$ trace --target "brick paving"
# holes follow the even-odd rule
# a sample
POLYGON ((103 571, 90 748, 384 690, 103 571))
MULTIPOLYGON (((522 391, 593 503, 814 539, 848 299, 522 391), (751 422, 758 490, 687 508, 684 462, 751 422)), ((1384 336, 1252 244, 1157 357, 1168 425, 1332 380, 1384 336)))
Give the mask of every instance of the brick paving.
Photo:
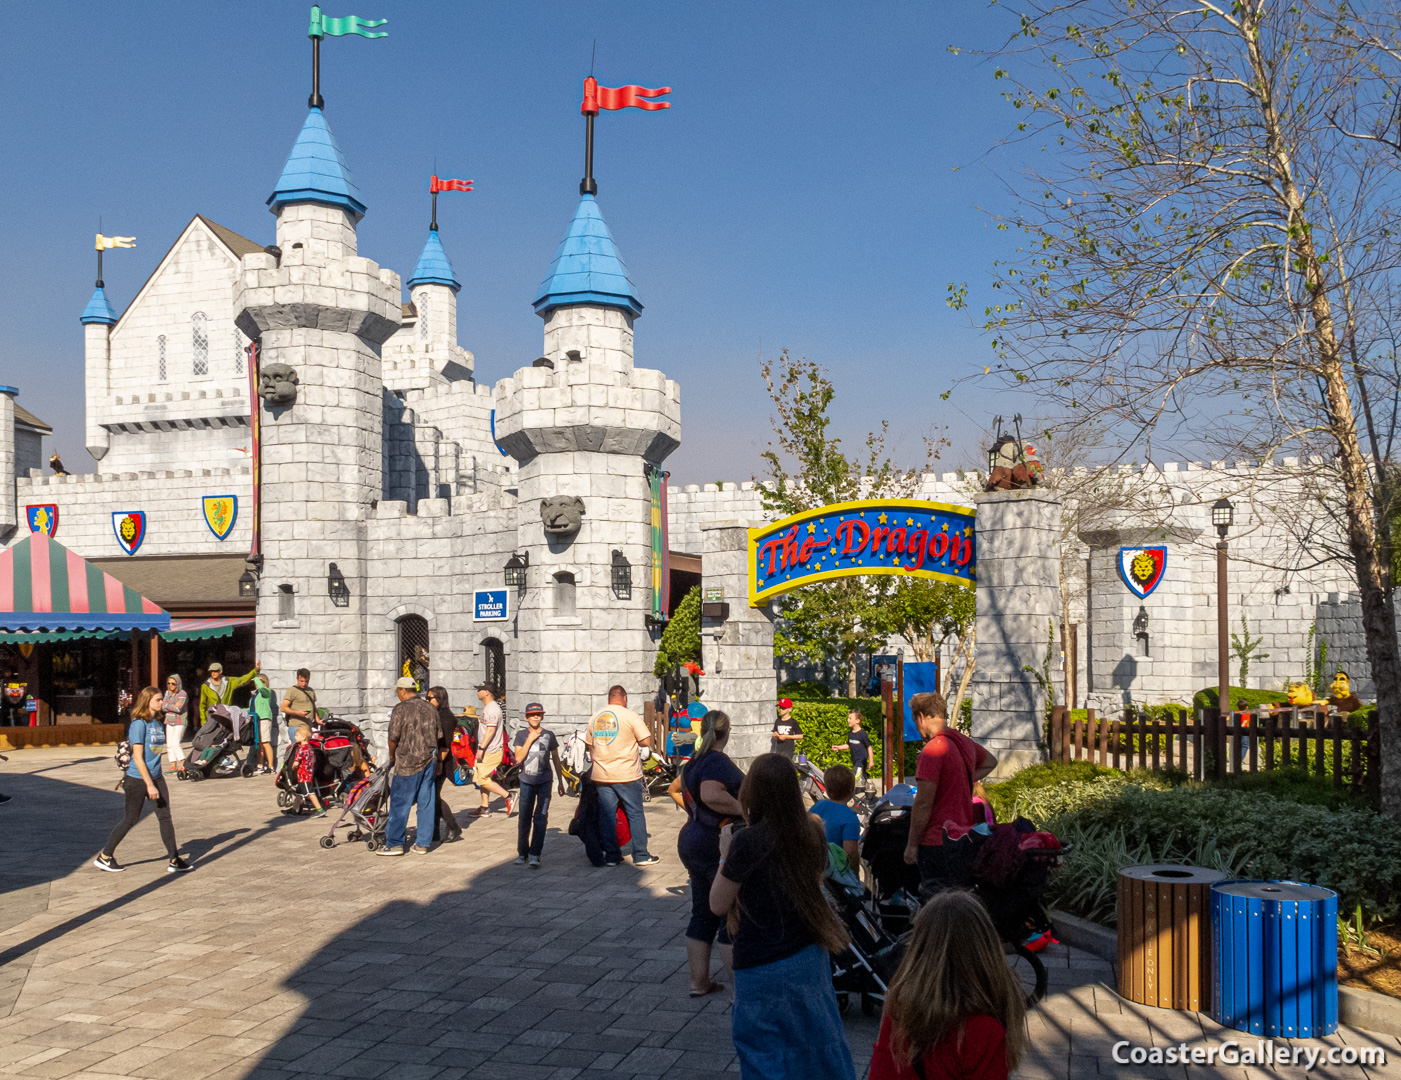
MULTIPOLYGON (((574 802, 556 799, 541 871, 513 866, 515 822, 498 815, 468 825, 465 839, 421 857, 377 859, 356 843, 322 851, 316 842, 330 823, 280 816, 269 777, 172 785, 177 834, 199 868, 193 875, 167 875, 154 821, 146 817, 118 851, 128 871, 104 875, 89 864, 121 810, 109 748, 16 751, 0 768, 0 790, 15 797, 0 813, 0 1077, 291 1080, 296 1077, 343 1077, 367 1080, 525 1080, 646 1077, 687 1080, 736 1074, 725 1002, 687 997, 682 937, 690 904, 684 874, 673 852, 681 815, 662 802, 651 803, 652 849, 665 860, 652 868, 591 869, 578 842, 563 833, 574 802)), ((1059 946, 1050 957, 1053 993, 1031 1019, 1032 1052, 1017 1075, 1030 1079, 1109 1075, 1248 1078, 1303 1075, 1302 1069, 1134 1068, 1113 1063, 1109 1048, 1121 1038, 1152 1046, 1226 1038, 1207 1017, 1139 1008, 1116 997, 1108 964, 1059 946)), ((1319 1068, 1312 1077, 1401 1077, 1401 1041, 1345 1030, 1328 1043, 1386 1046, 1393 1062, 1383 1069, 1319 1068)), ((860 1077, 864 1074, 877 1024, 854 1010, 846 1025, 860 1077)), ((449 802, 462 812, 476 804, 474 790, 447 788, 449 802)))

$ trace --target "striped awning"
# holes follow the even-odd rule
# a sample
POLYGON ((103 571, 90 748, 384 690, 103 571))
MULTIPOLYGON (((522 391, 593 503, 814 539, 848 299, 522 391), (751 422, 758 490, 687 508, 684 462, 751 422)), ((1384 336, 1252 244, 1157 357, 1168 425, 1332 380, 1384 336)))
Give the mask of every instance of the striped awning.
POLYGON ((236 627, 255 626, 256 619, 252 617, 200 618, 182 618, 176 617, 171 619, 169 630, 161 632, 161 637, 168 641, 199 640, 231 636, 236 627))
POLYGON ((123 636, 131 631, 168 630, 171 620, 168 612, 50 538, 47 534, 35 532, 0 554, 0 642, 20 643, 123 636))

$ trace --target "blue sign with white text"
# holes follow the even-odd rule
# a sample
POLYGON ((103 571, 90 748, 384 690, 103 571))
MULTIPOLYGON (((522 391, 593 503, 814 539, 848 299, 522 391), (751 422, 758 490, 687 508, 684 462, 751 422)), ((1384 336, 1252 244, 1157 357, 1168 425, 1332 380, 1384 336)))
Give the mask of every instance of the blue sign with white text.
POLYGON ((473 596, 473 621, 506 621, 510 619, 509 604, 509 590, 505 588, 488 590, 475 590, 473 596))

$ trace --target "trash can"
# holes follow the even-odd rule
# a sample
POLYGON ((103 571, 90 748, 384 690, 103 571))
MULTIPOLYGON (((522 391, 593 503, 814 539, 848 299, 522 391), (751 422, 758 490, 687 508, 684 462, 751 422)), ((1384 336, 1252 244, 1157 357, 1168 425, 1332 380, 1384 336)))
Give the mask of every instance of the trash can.
POLYGON ((1318 1038, 1335 1032, 1338 1025, 1337 954, 1337 894, 1325 888, 1287 881, 1223 881, 1211 886, 1211 915, 1215 954, 1212 1014, 1219 1024, 1247 1033, 1272 1037, 1318 1038))
POLYGON ((1210 888, 1213 883, 1228 879, 1227 873, 1186 865, 1148 865, 1125 868, 1119 872, 1117 898, 1118 930, 1118 992, 1127 999, 1141 1004, 1170 1009, 1199 1011, 1209 1006, 1212 945, 1210 914, 1210 888))

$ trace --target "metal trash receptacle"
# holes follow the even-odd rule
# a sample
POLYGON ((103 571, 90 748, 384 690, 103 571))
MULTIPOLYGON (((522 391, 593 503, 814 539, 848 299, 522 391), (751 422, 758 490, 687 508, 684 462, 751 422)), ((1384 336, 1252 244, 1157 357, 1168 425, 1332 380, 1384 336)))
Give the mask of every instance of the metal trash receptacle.
POLYGON ((1290 882, 1233 880, 1211 886, 1211 918, 1215 954, 1212 1015, 1222 1025, 1253 1034, 1275 1037, 1318 1038, 1335 1032, 1338 1025, 1337 950, 1337 894, 1323 887, 1290 882))
POLYGON ((1210 915, 1210 886, 1229 877, 1224 872, 1186 865, 1145 865, 1125 868, 1119 872, 1117 894, 1118 936, 1118 994, 1137 1003, 1169 1009, 1199 1011, 1209 1006, 1211 1000, 1212 942, 1210 915))

